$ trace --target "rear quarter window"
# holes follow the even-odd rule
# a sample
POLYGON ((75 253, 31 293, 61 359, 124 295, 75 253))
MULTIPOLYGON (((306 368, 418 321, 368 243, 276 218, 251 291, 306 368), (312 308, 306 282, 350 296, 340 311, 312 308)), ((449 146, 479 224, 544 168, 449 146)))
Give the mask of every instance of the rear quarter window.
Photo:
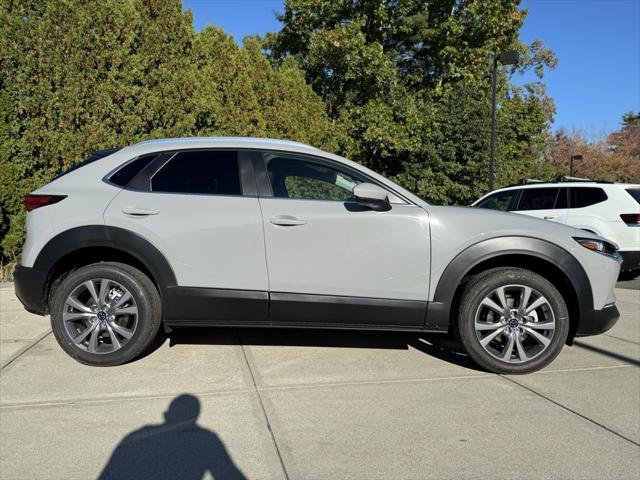
POLYGON ((581 208, 593 205, 606 201, 608 197, 602 188, 592 187, 575 187, 570 189, 571 208, 581 208))
POLYGON ((109 181, 114 184, 123 187, 127 187, 131 182, 151 161, 157 157, 157 154, 153 154, 140 157, 123 165, 123 166, 109 177, 109 181))
POLYGON ((626 191, 639 205, 640 203, 640 188, 627 188, 626 191))

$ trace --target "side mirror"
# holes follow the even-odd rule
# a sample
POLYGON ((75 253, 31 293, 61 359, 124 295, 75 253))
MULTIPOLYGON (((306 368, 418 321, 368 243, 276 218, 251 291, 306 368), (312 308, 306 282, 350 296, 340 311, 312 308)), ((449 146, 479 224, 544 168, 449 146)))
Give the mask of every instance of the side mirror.
POLYGON ((377 211, 387 211, 391 209, 387 191, 380 187, 374 184, 365 182, 366 183, 361 183, 354 187, 353 192, 357 204, 371 209, 377 211))

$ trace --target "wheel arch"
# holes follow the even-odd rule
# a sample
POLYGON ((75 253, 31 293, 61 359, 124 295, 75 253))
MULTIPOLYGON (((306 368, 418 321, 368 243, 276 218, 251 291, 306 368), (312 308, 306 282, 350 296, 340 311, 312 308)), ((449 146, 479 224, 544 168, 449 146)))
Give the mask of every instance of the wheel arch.
POLYGON ((467 279, 476 274, 494 267, 507 266, 525 268, 540 274, 553 283, 567 301, 570 317, 570 328, 567 343, 571 344, 578 328, 582 311, 593 308, 593 297, 590 283, 585 271, 575 257, 561 247, 544 240, 528 237, 497 237, 474 244, 457 255, 445 269, 436 286, 433 301, 429 303, 425 327, 440 330, 449 330, 454 324, 457 318, 459 299, 467 279))
POLYGON ((149 241, 137 234, 121 228, 102 225, 93 225, 74 228, 63 232, 52 238, 43 248, 38 255, 34 263, 34 269, 46 274, 43 296, 47 306, 53 288, 64 273, 76 268, 93 263, 103 261, 118 261, 129 264, 139 269, 149 277, 163 298, 167 288, 177 284, 174 272, 165 256, 149 241))

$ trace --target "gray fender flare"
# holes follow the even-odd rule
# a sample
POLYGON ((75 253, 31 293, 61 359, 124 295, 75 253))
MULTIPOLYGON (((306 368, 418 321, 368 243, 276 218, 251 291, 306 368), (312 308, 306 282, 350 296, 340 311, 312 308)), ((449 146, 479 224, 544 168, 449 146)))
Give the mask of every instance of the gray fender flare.
MULTIPOLYGON (((571 284, 578 301, 578 315, 582 316, 581 312, 593 309, 593 298, 591 285, 585 271, 576 258, 563 248, 547 241, 531 237, 517 236, 508 236, 488 239, 475 244, 460 252, 447 266, 440 277, 436 286, 433 301, 429 303, 425 328, 437 330, 445 330, 449 328, 452 305, 456 291, 465 276, 475 267, 485 261, 508 255, 525 255, 549 262, 563 272, 571 284)), ((579 318, 572 322, 571 338, 579 322, 579 318)))
POLYGON ((121 228, 103 225, 91 225, 69 229, 52 238, 41 250, 34 263, 34 269, 49 274, 56 263, 65 256, 81 249, 95 247, 105 247, 124 252, 135 258, 143 264, 154 278, 163 294, 167 288, 177 284, 174 272, 166 258, 156 247, 143 237, 132 232, 121 228))

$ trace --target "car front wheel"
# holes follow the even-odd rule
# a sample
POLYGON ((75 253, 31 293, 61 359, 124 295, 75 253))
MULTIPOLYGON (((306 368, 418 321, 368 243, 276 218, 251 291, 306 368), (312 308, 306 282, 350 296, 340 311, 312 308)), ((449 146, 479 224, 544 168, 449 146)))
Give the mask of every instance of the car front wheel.
POLYGON ((503 374, 523 374, 542 369, 556 358, 566 341, 569 329, 569 317, 566 303, 557 288, 549 281, 537 273, 519 268, 501 267, 488 270, 472 278, 466 286, 462 295, 457 328, 463 345, 474 361, 487 370, 503 374))

